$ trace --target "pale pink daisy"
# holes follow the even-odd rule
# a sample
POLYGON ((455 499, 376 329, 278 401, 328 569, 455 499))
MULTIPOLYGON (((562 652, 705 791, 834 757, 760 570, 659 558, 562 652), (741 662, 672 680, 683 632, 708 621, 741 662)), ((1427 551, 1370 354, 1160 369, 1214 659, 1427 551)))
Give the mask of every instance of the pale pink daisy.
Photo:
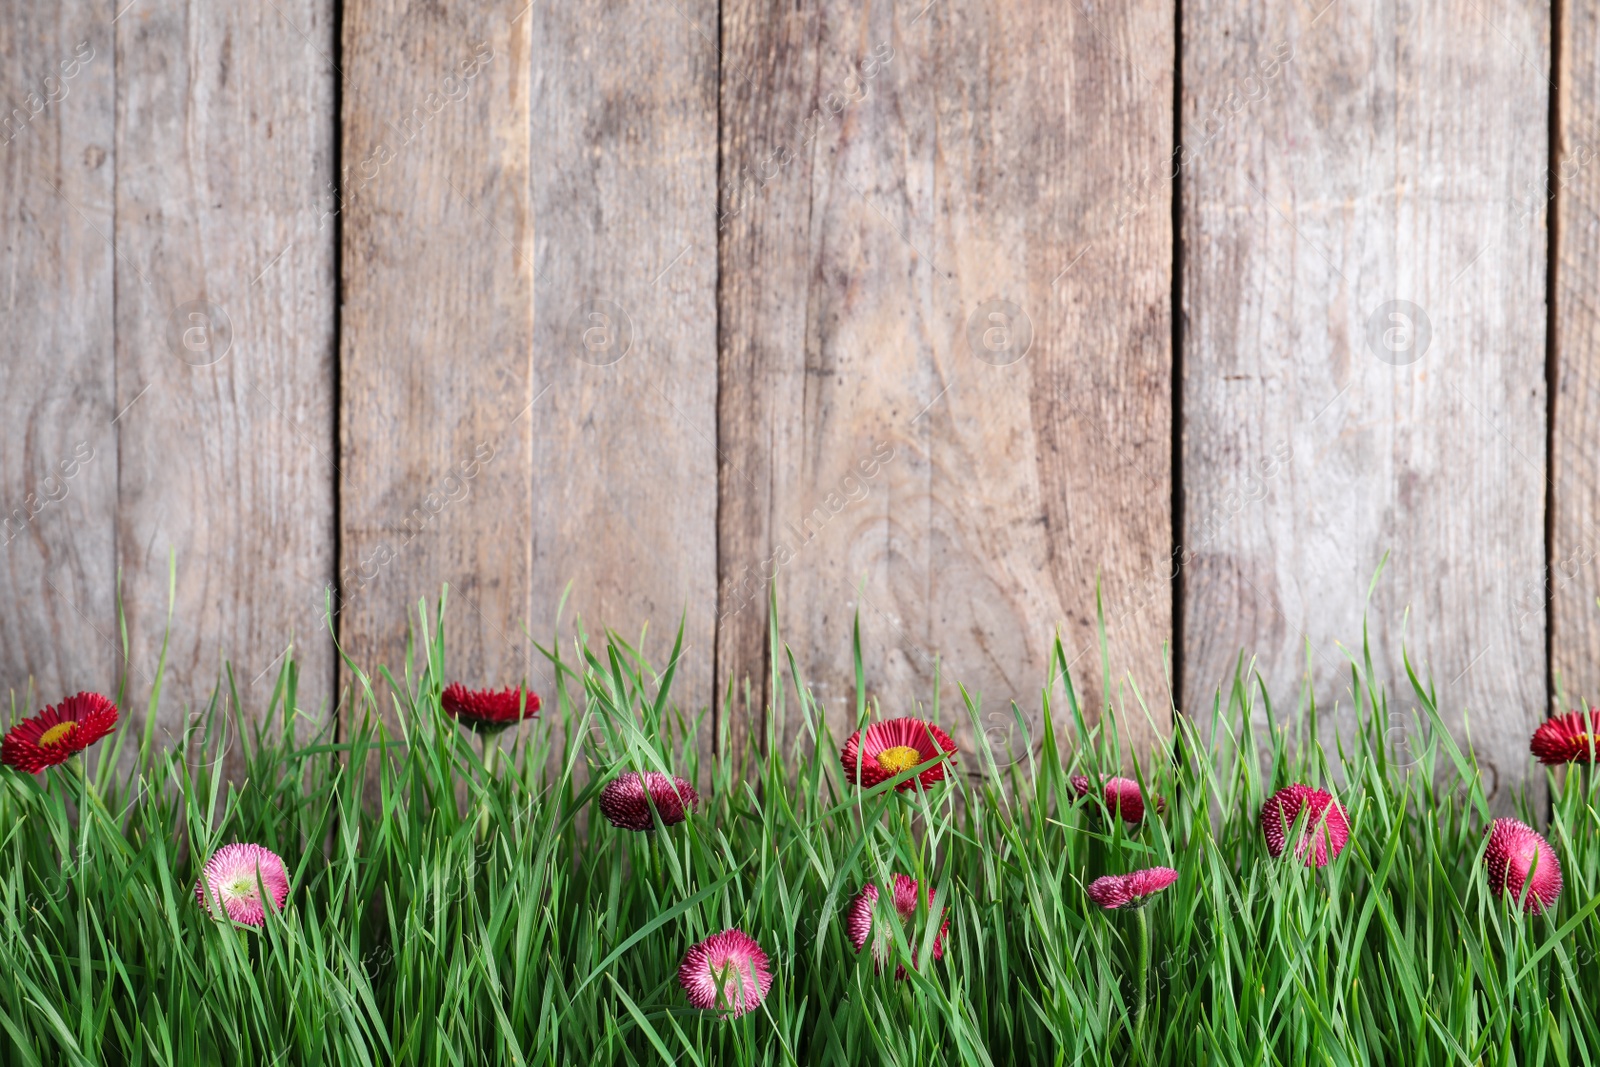
POLYGON ((759 1006, 766 997, 772 982, 767 956, 753 938, 735 927, 713 935, 695 945, 687 953, 679 969, 679 980, 692 1006, 704 1010, 722 1009, 728 1012, 728 1018, 735 1019, 759 1006))
POLYGON ((257 927, 264 925, 265 911, 261 890, 265 889, 275 909, 282 909, 290 891, 287 870, 281 858, 269 850, 255 844, 232 843, 216 851, 203 867, 195 888, 197 901, 215 916, 217 903, 234 922, 257 927))
MULTIPOLYGON (((873 884, 864 885, 850 905, 846 915, 846 928, 849 937, 858 953, 871 940, 871 954, 877 970, 881 971, 888 959, 895 954, 894 925, 905 927, 914 919, 918 901, 918 883, 907 875, 897 873, 892 876, 892 889, 887 900, 882 902, 879 887, 873 884)), ((935 961, 942 958, 944 940, 948 930, 948 920, 941 911, 941 926, 934 938, 932 956, 935 961)), ((922 937, 908 928, 904 935, 912 950, 912 962, 915 967, 915 954, 922 937)), ((926 894, 928 909, 933 908, 935 889, 930 886, 926 894)), ((906 977, 905 966, 899 964, 894 977, 901 980, 906 977)))

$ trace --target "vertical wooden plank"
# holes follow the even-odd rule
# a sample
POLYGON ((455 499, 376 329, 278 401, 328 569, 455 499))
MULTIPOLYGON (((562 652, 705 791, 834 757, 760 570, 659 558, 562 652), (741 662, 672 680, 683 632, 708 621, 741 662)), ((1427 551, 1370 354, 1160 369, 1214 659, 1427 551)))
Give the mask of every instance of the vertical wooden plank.
POLYGON ((943 656, 943 714, 973 743, 955 683, 983 696, 985 734, 1006 741, 1013 698, 1036 720, 1053 625, 1058 627, 1090 707, 1103 697, 1094 617, 1096 576, 1104 583, 1123 724, 1143 745, 1167 725, 1160 642, 1170 634, 1170 181, 1173 27, 1171 6, 1145 2, 1091 13, 1079 5, 963 2, 806 7, 742 0, 725 6, 722 310, 721 676, 762 682, 766 589, 778 581, 784 631, 837 732, 853 719, 849 626, 859 606, 872 685, 890 715, 932 700, 935 653, 943 656), (1148 721, 1124 685, 1131 677, 1152 707, 1148 721))
MULTIPOLYGON (((1595 448, 1595 427, 1600 424, 1600 311, 1593 296, 1600 288, 1600 11, 1593 3, 1563 5, 1558 64, 1557 142, 1545 192, 1551 198, 1556 259, 1552 291, 1556 395, 1553 407, 1552 450, 1550 612, 1552 673, 1562 704, 1555 710, 1600 704, 1600 581, 1596 577, 1596 560, 1600 553, 1600 455, 1595 448)), ((1527 206, 1530 223, 1542 218, 1543 199, 1527 206)))
POLYGON ((327 57, 333 5, 325 0, 296 0, 256 7, 149 0, 125 11, 117 21, 117 380, 120 446, 118 540, 130 634, 130 671, 138 685, 154 678, 167 622, 169 553, 176 553, 178 581, 160 737, 177 737, 184 706, 203 707, 227 657, 246 703, 265 704, 281 654, 293 637, 304 674, 306 707, 329 695, 333 661, 317 595, 332 573, 333 491, 331 399, 334 307, 333 230, 320 224, 332 173, 334 73, 327 57))
POLYGON ((109 4, 77 2, 15 6, 0 24, 0 231, 0 396, 7 398, 7 418, 0 425, 0 602, 0 686, 14 692, 24 714, 81 688, 113 689, 118 659, 114 616, 116 448, 113 319, 114 58, 109 4))
POLYGON ((353 0, 345 5, 342 354, 341 637, 361 664, 401 666, 408 617, 420 597, 436 598, 443 583, 450 584, 450 674, 472 685, 509 685, 529 676, 532 651, 520 628, 529 615, 531 532, 531 437, 532 218, 530 210, 529 4, 438 3, 420 7, 386 0, 353 0))
MULTIPOLYGON (((716 238, 717 8, 715 0, 642 0, 622 4, 588 1, 534 7, 532 142, 540 146, 532 179, 537 230, 533 454, 533 607, 536 636, 547 636, 563 591, 571 583, 564 630, 580 615, 591 635, 609 627, 634 641, 648 622, 647 654, 658 670, 666 666, 679 618, 688 610, 686 635, 672 690, 681 706, 698 710, 711 699, 716 552, 716 238)), ((709 752, 710 717, 702 738, 709 752)))
POLYGON ((1544 228, 1523 224, 1517 202, 1544 172, 1549 10, 1536 2, 1393 4, 1362 0, 1265 5, 1226 0, 1184 4, 1184 419, 1186 704, 1205 708, 1242 649, 1253 654, 1281 708, 1298 698, 1309 654, 1318 704, 1325 712, 1339 699, 1349 727, 1348 664, 1336 641, 1358 652, 1365 607, 1378 677, 1397 696, 1395 730, 1411 722, 1401 647, 1433 678, 1447 723, 1466 717, 1498 805, 1525 776, 1527 736, 1545 701, 1542 578, 1545 463, 1544 228), (1366 589, 1386 552, 1390 560, 1369 606, 1366 589))

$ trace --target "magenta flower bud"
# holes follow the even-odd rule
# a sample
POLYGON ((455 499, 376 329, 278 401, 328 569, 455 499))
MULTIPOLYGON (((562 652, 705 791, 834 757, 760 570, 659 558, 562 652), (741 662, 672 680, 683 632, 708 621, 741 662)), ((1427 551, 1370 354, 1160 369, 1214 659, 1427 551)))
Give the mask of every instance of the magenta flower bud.
POLYGON ((1515 819, 1501 817, 1492 824, 1484 860, 1491 890, 1497 895, 1507 895, 1520 900, 1526 890, 1525 911, 1539 912, 1555 904, 1563 885, 1559 862, 1547 841, 1531 828, 1515 819))
POLYGON ((651 814, 652 803, 664 826, 670 826, 683 822, 699 802, 699 795, 686 780, 656 772, 626 772, 609 781, 598 798, 601 811, 614 827, 636 831, 649 831, 655 829, 651 814))
POLYGON ((1304 859, 1306 865, 1321 868, 1342 851, 1349 839, 1349 826, 1345 811, 1330 793, 1297 782, 1283 788, 1267 800, 1261 811, 1260 824, 1270 854, 1275 858, 1282 857, 1288 846, 1287 836, 1303 811, 1306 816, 1304 829, 1293 850, 1295 857, 1304 859))
MULTIPOLYGON (((1135 826, 1143 822, 1146 811, 1145 801, 1137 782, 1127 777, 1112 777, 1106 779, 1100 791, 1107 809, 1121 817, 1125 823, 1135 826)), ((1069 782, 1080 798, 1087 798, 1094 793, 1093 783, 1087 775, 1074 775, 1069 782)), ((1165 813, 1165 799, 1157 796, 1154 805, 1157 814, 1165 813)))

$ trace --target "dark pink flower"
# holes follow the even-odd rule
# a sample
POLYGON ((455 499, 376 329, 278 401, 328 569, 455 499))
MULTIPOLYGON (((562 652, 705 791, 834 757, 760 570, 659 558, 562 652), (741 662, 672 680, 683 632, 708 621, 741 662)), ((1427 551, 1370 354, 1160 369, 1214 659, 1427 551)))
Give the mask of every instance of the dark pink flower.
POLYGON ((1580 710, 1552 717, 1537 728, 1530 741, 1530 751, 1542 764, 1551 765, 1575 762, 1589 763, 1594 759, 1594 750, 1600 750, 1600 709, 1591 709, 1586 713, 1580 710))
POLYGON ((540 696, 528 690, 524 701, 524 688, 515 685, 502 690, 470 690, 460 683, 452 683, 442 692, 441 703, 444 711, 459 722, 480 733, 495 733, 523 719, 535 717, 541 706, 540 696))
MULTIPOLYGON (((1112 777, 1105 780, 1101 792, 1107 810, 1120 815, 1124 822, 1133 825, 1142 823, 1146 810, 1145 802, 1136 780, 1125 777, 1112 777)), ((1080 798, 1087 798, 1094 792, 1093 783, 1087 775, 1074 775, 1069 782, 1080 798)), ((1157 796, 1154 806, 1157 814, 1165 813, 1165 799, 1157 796)))
POLYGON ((600 810, 613 825, 624 830, 647 831, 655 829, 651 814, 652 803, 664 826, 672 826, 685 820, 689 811, 699 804, 699 795, 685 779, 651 771, 641 773, 625 772, 612 779, 603 789, 599 799, 600 810))
POLYGON ((679 968, 679 981, 693 1006, 702 1010, 726 1009, 731 1020, 757 1008, 768 994, 772 981, 768 958, 755 940, 737 928, 730 928, 691 947, 679 968))
POLYGON ((195 886, 197 901, 215 916, 217 906, 234 922, 259 927, 265 923, 265 903, 269 900, 275 909, 281 909, 290 893, 288 874, 282 859, 268 849, 254 844, 234 843, 217 850, 205 864, 195 886), (260 894, 263 887, 267 891, 266 899, 260 894))
MULTIPOLYGON (((885 963, 895 954, 894 925, 905 927, 913 921, 918 903, 918 883, 907 875, 895 873, 887 900, 882 902, 879 887, 869 883, 862 888, 847 909, 846 928, 849 937, 858 953, 871 940, 871 953, 877 970, 881 971, 885 963)), ((935 961, 942 958, 944 940, 948 930, 947 909, 942 909, 940 930, 934 936, 932 956, 935 961)), ((922 937, 908 928, 904 935, 912 950, 912 962, 915 967, 915 952, 922 937)), ((931 885, 927 891, 927 907, 931 910, 934 904, 935 890, 931 885)), ((897 965, 895 977, 902 980, 907 976, 903 965, 897 965)))
POLYGON ((60 764, 113 731, 118 720, 118 710, 112 701, 97 693, 81 692, 63 700, 58 706, 46 706, 39 714, 16 723, 0 743, 0 762, 30 774, 36 774, 51 766, 60 764))
POLYGON ((1287 837, 1297 818, 1305 813, 1305 827, 1293 851, 1297 858, 1303 857, 1307 866, 1323 867, 1340 853, 1348 841, 1349 825, 1345 812, 1332 795, 1325 791, 1297 783, 1282 788, 1265 802, 1261 811, 1260 824, 1270 854, 1275 858, 1282 856, 1287 846, 1287 837))
POLYGON ((1155 867, 1120 875, 1103 876, 1090 883, 1086 891, 1090 898, 1102 908, 1115 909, 1128 905, 1141 906, 1147 898, 1171 885, 1178 877, 1178 871, 1165 867, 1155 867))
POLYGON ((1491 890, 1497 895, 1509 895, 1520 900, 1526 888, 1525 911, 1538 912, 1554 904, 1562 889, 1562 877, 1559 862, 1547 841, 1531 828, 1513 818, 1496 819, 1491 828, 1484 859, 1491 890))
MULTIPOLYGON (((848 779, 866 788, 877 785, 932 759, 953 755, 956 751, 956 744, 938 725, 915 718, 905 717, 876 723, 851 735, 842 749, 841 761, 848 779)), ((918 783, 928 787, 945 778, 947 759, 940 758, 939 762, 897 786, 897 791, 906 791, 918 783)))

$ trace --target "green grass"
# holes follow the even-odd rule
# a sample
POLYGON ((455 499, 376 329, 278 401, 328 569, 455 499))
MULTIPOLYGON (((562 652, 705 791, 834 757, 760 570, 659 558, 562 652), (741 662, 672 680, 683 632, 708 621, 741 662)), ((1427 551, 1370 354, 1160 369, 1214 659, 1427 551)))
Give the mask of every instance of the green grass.
MULTIPOLYGON (((1402 766, 1395 762, 1392 698, 1372 685, 1370 659, 1353 660, 1342 722, 1360 721, 1330 753, 1308 741, 1330 709, 1302 708, 1265 737, 1249 725, 1273 712, 1244 675, 1180 735, 1177 754, 1140 770, 1169 808, 1136 835, 1099 832, 1066 783, 1076 770, 1116 766, 1115 738, 1087 726, 1058 647, 1036 737, 1020 715, 1012 753, 988 749, 977 706, 925 709, 986 747, 960 753, 962 773, 924 794, 847 788, 822 714, 786 655, 782 714, 802 727, 791 751, 768 739, 740 777, 729 759, 701 763, 695 729, 710 730, 708 712, 689 720, 670 700, 670 680, 619 639, 546 650, 558 682, 540 721, 502 736, 508 749, 489 776, 476 740, 440 713, 438 694, 450 675, 441 619, 418 619, 415 655, 396 676, 356 674, 355 703, 375 723, 379 691, 398 737, 368 724, 341 741, 318 713, 299 710, 295 663, 285 663, 268 706, 245 714, 228 677, 180 753, 123 730, 74 763, 35 778, 0 769, 0 1044, 3 1063, 823 1064, 1595 1064, 1600 1058, 1597 810, 1578 773, 1551 779, 1551 809, 1537 814, 1562 862, 1567 887, 1552 913, 1524 917, 1487 892, 1480 859, 1488 810, 1471 757, 1452 744, 1424 681, 1394 700, 1411 724, 1402 766), (851 951, 840 911, 864 881, 882 881, 899 870, 935 886, 950 920, 946 955, 897 982, 851 951), (257 933, 208 920, 192 896, 197 866, 213 848, 234 840, 260 842, 286 858, 294 883, 289 905, 257 933), (689 1008, 674 972, 694 941, 737 924, 772 956, 777 977, 763 1008, 733 1023, 689 1008), (1294 779, 1336 787, 1354 824, 1350 847, 1322 873, 1268 859, 1255 819, 1265 795, 1294 779), (671 769, 695 780, 708 799, 688 823, 648 835, 614 831, 593 809, 599 785, 618 768, 671 769), (1131 1038, 1137 917, 1094 908, 1082 888, 1096 876, 1160 864, 1177 868, 1181 879, 1146 908, 1153 945, 1143 1047, 1131 1038), (247 777, 224 781, 218 755, 229 748, 247 777)), ((904 714, 922 694, 873 692, 867 683, 851 710, 859 716, 904 714)), ((927 929, 899 947, 927 962, 927 929)))

